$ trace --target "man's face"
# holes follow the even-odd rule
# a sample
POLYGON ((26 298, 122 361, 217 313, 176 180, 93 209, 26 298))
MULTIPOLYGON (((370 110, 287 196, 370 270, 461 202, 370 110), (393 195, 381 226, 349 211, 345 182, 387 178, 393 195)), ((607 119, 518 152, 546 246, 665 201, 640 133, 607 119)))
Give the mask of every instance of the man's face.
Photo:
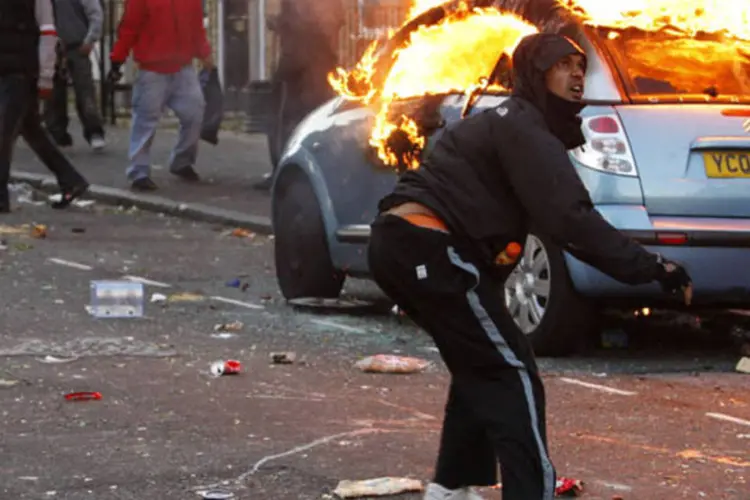
POLYGON ((569 101, 581 101, 584 91, 584 80, 586 68, 586 62, 584 56, 577 54, 573 54, 560 59, 545 75, 546 84, 549 91, 557 96, 569 101))

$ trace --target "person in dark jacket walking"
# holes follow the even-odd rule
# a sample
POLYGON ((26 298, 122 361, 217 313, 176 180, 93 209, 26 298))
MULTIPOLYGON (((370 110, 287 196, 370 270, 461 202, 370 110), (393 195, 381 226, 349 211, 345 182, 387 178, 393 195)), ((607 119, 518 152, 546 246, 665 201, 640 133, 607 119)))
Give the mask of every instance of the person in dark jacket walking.
POLYGON ((73 142, 68 130, 68 76, 72 80, 77 112, 82 125, 84 138, 96 152, 106 147, 102 118, 97 105, 90 55, 96 42, 101 38, 103 22, 103 10, 99 0, 53 0, 56 27, 59 35, 59 52, 58 63, 61 69, 55 75, 53 95, 46 103, 44 114, 45 124, 59 146, 70 146, 73 142))
POLYGON ((432 336, 451 374, 451 379, 435 476, 424 498, 431 500, 480 498, 468 487, 494 485, 499 460, 504 500, 552 500, 557 477, 547 449, 544 389, 529 341, 521 334, 510 334, 501 326, 508 318, 498 291, 514 266, 513 253, 505 250, 525 241, 530 227, 551 237, 562 248, 621 282, 633 285, 658 281, 666 291, 675 293, 691 285, 685 268, 651 253, 616 230, 599 215, 566 152, 585 143, 579 124, 587 56, 573 40, 557 34, 534 34, 522 40, 512 56, 514 74, 512 96, 497 107, 455 123, 445 131, 419 169, 403 174, 393 191, 379 203, 380 214, 373 223, 369 251, 369 265, 373 278, 404 312, 432 336))
POLYGON ((162 112, 166 106, 174 111, 180 123, 179 136, 169 162, 170 173, 194 183, 199 177, 195 169, 205 107, 205 99, 193 61, 199 58, 204 68, 211 70, 214 66, 212 53, 204 25, 203 6, 201 0, 126 0, 124 13, 118 29, 118 38, 110 55, 111 69, 107 78, 114 83, 122 77, 120 70, 131 51, 139 69, 133 87, 132 103, 133 111, 129 155, 130 162, 126 174, 134 190, 149 191, 159 188, 150 178, 151 163, 150 150, 162 112))
MULTIPOLYGON (((329 73, 335 70, 338 63, 339 35, 344 22, 344 7, 341 0, 281 0, 281 13, 268 19, 268 28, 278 36, 280 44, 280 53, 277 66, 272 76, 274 121, 269 127, 268 138, 272 165, 275 170, 283 148, 296 127, 308 114, 336 95, 327 78, 329 73)), ((253 186, 259 190, 267 190, 271 187, 273 172, 269 172, 253 186)))
POLYGON ((61 189, 61 200, 52 204, 54 208, 64 208, 88 189, 88 183, 59 150, 42 125, 39 110, 39 97, 48 98, 53 87, 52 78, 54 73, 56 33, 51 0, 3 0, 0 4, 0 213, 11 211, 8 187, 13 149, 19 134, 23 137, 33 151, 54 174, 61 189))

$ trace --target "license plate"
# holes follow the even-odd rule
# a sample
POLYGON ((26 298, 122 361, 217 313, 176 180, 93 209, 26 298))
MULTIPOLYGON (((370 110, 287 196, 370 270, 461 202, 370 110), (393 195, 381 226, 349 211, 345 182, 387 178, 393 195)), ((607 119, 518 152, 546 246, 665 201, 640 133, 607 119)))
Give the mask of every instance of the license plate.
POLYGON ((750 178, 750 151, 714 151, 703 153, 705 169, 707 177, 712 178, 750 178))

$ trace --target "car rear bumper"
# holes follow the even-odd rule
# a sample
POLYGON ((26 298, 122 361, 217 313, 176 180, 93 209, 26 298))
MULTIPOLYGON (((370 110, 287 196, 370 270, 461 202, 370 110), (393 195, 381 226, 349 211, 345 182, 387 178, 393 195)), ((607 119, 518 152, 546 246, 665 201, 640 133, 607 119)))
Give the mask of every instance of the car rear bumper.
MULTIPOLYGON (((597 207, 604 217, 626 234, 653 251, 685 265, 694 282, 696 302, 718 304, 750 304, 750 219, 735 219, 663 217, 650 217, 644 207, 611 205, 597 207)), ((583 295, 604 298, 654 298, 663 296, 657 284, 638 286, 624 285, 612 279, 590 266, 566 254, 566 260, 574 287, 583 295)))

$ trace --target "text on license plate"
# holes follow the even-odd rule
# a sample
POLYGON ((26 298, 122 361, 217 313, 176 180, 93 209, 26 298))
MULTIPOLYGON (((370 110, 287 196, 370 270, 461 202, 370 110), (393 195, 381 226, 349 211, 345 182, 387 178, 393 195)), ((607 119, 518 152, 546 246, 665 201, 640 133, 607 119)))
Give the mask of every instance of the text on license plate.
POLYGON ((714 151, 703 153, 705 169, 707 177, 712 178, 750 178, 750 151, 714 151))

